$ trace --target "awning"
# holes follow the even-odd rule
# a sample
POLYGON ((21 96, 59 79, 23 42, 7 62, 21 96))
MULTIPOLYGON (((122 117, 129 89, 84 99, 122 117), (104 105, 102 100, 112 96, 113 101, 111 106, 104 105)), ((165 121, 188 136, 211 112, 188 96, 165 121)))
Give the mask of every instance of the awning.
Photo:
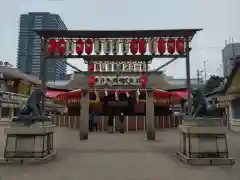
MULTIPOLYGON (((188 96, 188 92, 186 90, 182 91, 180 91, 170 92, 158 89, 156 89, 155 91, 154 89, 154 94, 155 98, 162 98, 164 99, 169 98, 173 98, 179 100, 182 98, 187 98, 188 96)), ((62 92, 57 94, 55 97, 60 98, 66 99, 79 98, 81 97, 81 89, 77 89, 72 91, 66 92, 62 92)), ((119 91, 117 91, 119 93, 128 92, 128 90, 125 91, 123 90, 119 91)), ((113 91, 113 90, 108 90, 108 93, 112 93, 112 92, 109 91, 113 91)), ((113 93, 115 92, 115 89, 114 91, 113 93)))
POLYGON ((56 98, 60 97, 61 93, 62 94, 66 92, 58 91, 47 91, 45 94, 46 97, 51 98, 56 98))

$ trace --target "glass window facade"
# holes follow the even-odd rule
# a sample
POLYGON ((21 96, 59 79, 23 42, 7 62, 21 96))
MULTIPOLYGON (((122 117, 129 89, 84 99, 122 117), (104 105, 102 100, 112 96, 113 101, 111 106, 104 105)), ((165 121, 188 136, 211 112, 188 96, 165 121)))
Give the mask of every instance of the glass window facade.
MULTIPOLYGON (((22 72, 40 76, 40 70, 41 66, 40 61, 40 56, 41 42, 39 37, 34 32, 35 29, 60 29, 67 30, 66 26, 62 20, 59 15, 46 12, 33 12, 35 13, 22 14, 20 17, 19 34, 18 45, 18 49, 17 66, 22 72)), ((66 75, 67 67, 66 63, 61 63, 67 60, 63 58, 58 60, 48 60, 46 72, 47 80, 59 80, 66 75)))

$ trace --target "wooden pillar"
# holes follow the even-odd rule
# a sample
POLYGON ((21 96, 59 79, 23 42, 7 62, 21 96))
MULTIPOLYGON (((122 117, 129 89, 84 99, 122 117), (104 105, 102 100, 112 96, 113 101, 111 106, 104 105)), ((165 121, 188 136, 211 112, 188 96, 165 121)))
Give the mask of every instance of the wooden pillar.
POLYGON ((80 100, 81 105, 80 116, 80 133, 79 131, 80 140, 86 140, 88 139, 89 123, 89 92, 87 91, 82 91, 81 98, 81 102, 80 100))
POLYGON ((147 94, 146 99, 146 113, 147 129, 147 140, 155 140, 155 136, 154 119, 154 93, 153 91, 149 91, 145 94, 147 94))

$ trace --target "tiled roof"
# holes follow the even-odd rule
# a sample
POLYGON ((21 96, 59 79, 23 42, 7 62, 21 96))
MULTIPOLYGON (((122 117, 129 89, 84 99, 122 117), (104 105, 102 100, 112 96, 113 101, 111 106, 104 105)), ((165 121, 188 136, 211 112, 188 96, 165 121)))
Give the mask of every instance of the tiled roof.
POLYGON ((6 79, 8 77, 10 77, 14 79, 19 79, 30 82, 36 84, 41 84, 41 82, 37 77, 32 75, 26 74, 22 72, 16 68, 12 68, 4 66, 0 66, 0 74, 1 72, 4 78, 5 75, 6 79))
MULTIPOLYGON (((88 83, 88 79, 85 75, 80 73, 76 73, 74 76, 74 80, 70 80, 67 84, 63 85, 50 85, 50 87, 57 89, 66 89, 70 90, 79 89, 83 89, 87 87, 88 83)), ((176 86, 174 86, 170 84, 165 80, 163 76, 159 75, 151 75, 148 79, 148 87, 152 87, 153 88, 165 90, 174 88, 176 86)))

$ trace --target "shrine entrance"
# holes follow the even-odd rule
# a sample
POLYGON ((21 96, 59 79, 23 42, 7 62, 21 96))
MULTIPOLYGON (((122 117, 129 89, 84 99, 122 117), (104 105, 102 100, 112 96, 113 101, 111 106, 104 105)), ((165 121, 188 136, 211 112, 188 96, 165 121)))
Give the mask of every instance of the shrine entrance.
MULTIPOLYGON (((186 67, 187 85, 189 92, 191 91, 190 78, 190 58, 189 60, 190 43, 195 33, 202 29, 188 29, 186 30, 151 30, 129 31, 80 31, 36 30, 36 33, 41 37, 42 43, 41 77, 42 83, 42 90, 45 91, 46 87, 46 76, 45 72, 46 66, 46 61, 50 59, 69 58, 82 58, 88 66, 88 70, 80 72, 85 75, 82 85, 77 88, 81 89, 81 104, 80 127, 79 135, 81 140, 88 139, 89 103, 89 92, 97 92, 105 94, 103 108, 110 112, 118 114, 122 111, 126 113, 131 110, 131 103, 138 100, 132 93, 132 91, 145 94, 145 112, 147 124, 147 140, 155 140, 154 117, 154 77, 160 75, 158 69, 151 71, 147 69, 153 58, 170 58, 174 59, 181 58, 186 58, 186 67), (113 101, 113 95, 108 95, 109 91, 120 92, 114 95, 115 99, 113 101), (131 69, 137 64, 141 67, 136 70, 131 69), (104 69, 99 67, 104 65, 104 69)), ((44 96, 42 105, 44 105, 44 96)))

